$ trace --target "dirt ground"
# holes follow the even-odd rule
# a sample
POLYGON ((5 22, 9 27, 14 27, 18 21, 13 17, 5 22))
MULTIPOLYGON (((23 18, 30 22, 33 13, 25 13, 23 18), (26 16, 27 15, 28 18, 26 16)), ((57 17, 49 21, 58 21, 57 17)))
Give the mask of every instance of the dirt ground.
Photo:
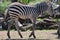
MULTIPOLYGON (((35 34, 37 38, 35 39, 34 40, 60 40, 56 37, 59 36, 55 33, 57 33, 57 30, 35 30, 35 34)), ((19 37, 18 32, 13 30, 12 29, 10 33, 11 37, 12 40, 14 39, 18 40, 17 39, 21 40, 25 39, 26 40, 32 40, 34 39, 32 38, 34 37, 29 38, 29 34, 32 32, 28 30, 28 31, 21 32, 23 36, 23 39, 19 37)), ((7 31, 0 31, 0 40, 4 40, 8 39, 7 35, 7 31)))

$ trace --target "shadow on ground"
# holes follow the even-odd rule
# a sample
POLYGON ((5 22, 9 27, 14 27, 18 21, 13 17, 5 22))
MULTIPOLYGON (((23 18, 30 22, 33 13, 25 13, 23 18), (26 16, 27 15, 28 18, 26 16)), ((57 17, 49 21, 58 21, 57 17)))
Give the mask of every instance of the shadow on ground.
MULTIPOLYGON (((51 33, 51 34, 55 35, 59 35, 56 33, 51 33)), ((56 36, 58 37, 55 38, 60 40, 60 37, 56 36)))
POLYGON ((59 35, 56 33, 51 33, 51 34, 55 35, 59 35))

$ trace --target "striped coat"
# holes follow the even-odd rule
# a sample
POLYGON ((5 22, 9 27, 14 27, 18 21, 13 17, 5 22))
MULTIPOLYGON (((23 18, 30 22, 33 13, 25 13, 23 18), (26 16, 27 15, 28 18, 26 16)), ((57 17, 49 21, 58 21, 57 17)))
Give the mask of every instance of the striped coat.
POLYGON ((24 19, 30 19, 31 20, 33 24, 32 29, 33 30, 31 34, 32 35, 29 35, 30 38, 33 34, 33 37, 36 38, 36 37, 34 33, 35 26, 36 20, 36 19, 41 13, 42 12, 47 11, 49 7, 48 3, 47 2, 43 2, 39 3, 34 6, 30 6, 21 4, 17 2, 10 4, 7 9, 5 13, 5 18, 7 21, 10 20, 10 22, 8 22, 8 30, 7 34, 10 39, 9 31, 10 33, 11 23, 15 22, 15 26, 18 31, 19 34, 22 39, 22 36, 19 30, 19 24, 18 20, 19 18, 24 19))

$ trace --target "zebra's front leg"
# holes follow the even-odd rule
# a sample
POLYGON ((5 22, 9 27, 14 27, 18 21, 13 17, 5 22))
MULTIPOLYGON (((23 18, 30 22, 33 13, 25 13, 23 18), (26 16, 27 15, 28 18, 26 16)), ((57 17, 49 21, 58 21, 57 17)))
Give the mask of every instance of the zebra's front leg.
POLYGON ((32 23, 33 23, 31 35, 30 33, 29 37, 31 37, 33 35, 34 38, 36 38, 35 34, 35 30, 36 24, 35 25, 36 21, 37 20, 33 20, 32 23))
POLYGON ((21 38, 23 38, 23 37, 20 32, 19 29, 18 21, 19 20, 15 19, 15 26, 17 30, 19 35, 20 35, 21 38))
POLYGON ((33 35, 34 38, 36 38, 34 30, 34 28, 32 26, 33 31, 32 32, 29 36, 30 37, 33 35))

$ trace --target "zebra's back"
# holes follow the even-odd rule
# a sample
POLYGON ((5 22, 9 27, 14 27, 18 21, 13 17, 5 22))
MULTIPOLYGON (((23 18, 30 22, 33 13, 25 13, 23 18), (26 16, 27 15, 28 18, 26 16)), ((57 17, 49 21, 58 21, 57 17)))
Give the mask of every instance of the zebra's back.
POLYGON ((8 9, 9 9, 8 12, 9 15, 14 17, 18 17, 17 16, 24 19, 27 18, 28 18, 33 15, 37 15, 37 13, 38 13, 36 8, 34 7, 29 6, 20 4, 21 5, 15 4, 11 5, 10 5, 8 9))

